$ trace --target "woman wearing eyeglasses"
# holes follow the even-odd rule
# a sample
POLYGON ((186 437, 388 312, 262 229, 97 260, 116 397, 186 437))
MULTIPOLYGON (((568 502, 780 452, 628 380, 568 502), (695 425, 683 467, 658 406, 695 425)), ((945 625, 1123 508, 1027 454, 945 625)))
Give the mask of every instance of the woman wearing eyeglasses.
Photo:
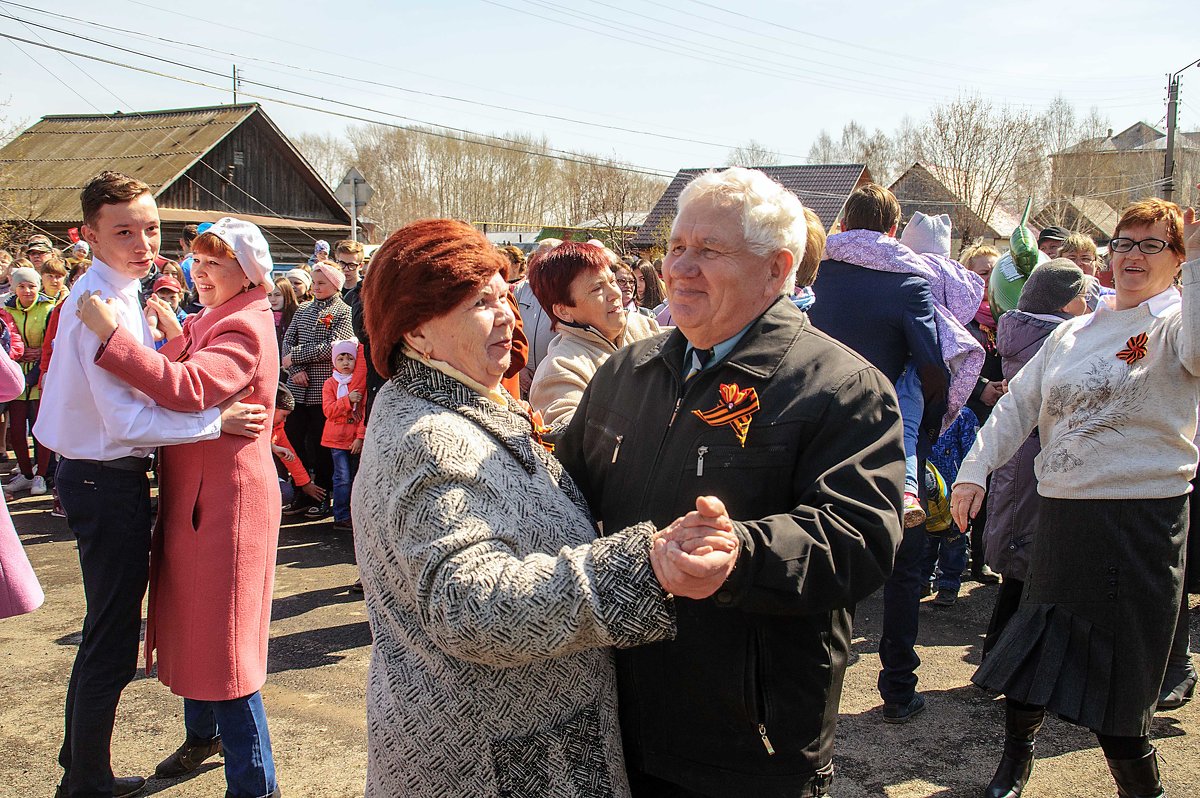
POLYGON ((1009 460, 1028 434, 1037 428, 1043 449, 1036 462, 1041 514, 1021 605, 972 679, 976 684, 1007 695, 1005 755, 985 793, 990 798, 1019 797, 1032 769, 1034 740, 1047 710, 1096 733, 1121 796, 1142 798, 1163 795, 1155 751, 1147 738, 1180 609, 1188 494, 1197 463, 1196 436, 1200 383, 1200 228, 1195 211, 1150 198, 1125 210, 1111 244, 1116 295, 1104 298, 1095 313, 1063 323, 1009 385, 961 467, 950 505, 962 529, 982 505, 987 474, 1009 460), (1182 272, 1182 296, 1174 283, 1182 272))

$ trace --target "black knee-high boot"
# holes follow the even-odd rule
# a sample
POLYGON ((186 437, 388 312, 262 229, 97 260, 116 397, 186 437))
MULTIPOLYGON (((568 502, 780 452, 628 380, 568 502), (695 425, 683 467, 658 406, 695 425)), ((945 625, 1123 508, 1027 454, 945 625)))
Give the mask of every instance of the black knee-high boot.
POLYGON ((994 776, 984 792, 985 798, 1016 798, 1021 795, 1033 767, 1035 737, 1043 722, 1045 714, 1045 708, 1007 700, 1006 705, 1006 736, 1003 756, 994 776))
POLYGON ((1119 798, 1161 798, 1165 795, 1162 785, 1157 760, 1157 751, 1152 748, 1147 754, 1135 759, 1107 759, 1107 763, 1118 789, 1119 798))

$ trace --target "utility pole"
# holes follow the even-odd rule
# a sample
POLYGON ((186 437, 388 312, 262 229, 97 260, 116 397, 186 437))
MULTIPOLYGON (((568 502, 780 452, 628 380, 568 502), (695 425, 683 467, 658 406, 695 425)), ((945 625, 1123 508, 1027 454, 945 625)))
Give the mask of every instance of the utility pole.
POLYGON ((236 64, 232 68, 233 104, 237 105, 237 93, 239 82, 238 68, 236 64))
POLYGON ((1177 122, 1181 73, 1193 66, 1200 64, 1199 60, 1192 62, 1169 76, 1167 89, 1168 93, 1166 118, 1167 122, 1166 145, 1164 160, 1163 182, 1161 192, 1163 200, 1174 201, 1175 189, 1175 142, 1177 122))
POLYGON ((1179 73, 1169 76, 1168 90, 1166 148, 1164 158, 1164 164, 1163 183, 1161 193, 1164 200, 1171 202, 1174 198, 1175 139, 1179 98, 1179 73))

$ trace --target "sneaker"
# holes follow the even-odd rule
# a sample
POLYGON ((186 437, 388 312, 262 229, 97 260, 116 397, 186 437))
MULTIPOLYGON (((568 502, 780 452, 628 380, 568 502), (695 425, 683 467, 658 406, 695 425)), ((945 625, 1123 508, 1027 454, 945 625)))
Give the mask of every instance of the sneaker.
POLYGON ((5 492, 10 494, 29 489, 34 483, 34 479, 25 477, 18 471, 4 487, 5 492))
POLYGON ((926 512, 922 507, 918 497, 912 493, 907 492, 904 494, 903 513, 903 523, 905 528, 912 528, 918 526, 926 521, 926 512))
POLYGON ((330 514, 330 509, 327 503, 321 503, 323 504, 310 506, 304 513, 304 516, 309 519, 315 520, 324 518, 330 514))
POLYGON ((61 504, 60 500, 55 495, 52 508, 50 513, 52 517, 62 518, 66 519, 66 514, 64 509, 61 504))
POLYGON ((975 581, 985 585, 998 584, 1001 580, 1001 576, 985 564, 978 571, 973 571, 972 576, 975 581))
POLYGON ((907 703, 885 703, 883 707, 883 718, 885 722, 896 724, 905 723, 925 710, 926 702, 922 694, 914 692, 913 696, 907 703))
POLYGON ((948 588, 943 588, 938 590, 937 594, 931 604, 936 607, 952 607, 956 602, 958 597, 958 593, 948 588))
POLYGON ((38 496, 47 494, 47 486, 44 478, 39 475, 32 478, 30 489, 30 495, 38 496))

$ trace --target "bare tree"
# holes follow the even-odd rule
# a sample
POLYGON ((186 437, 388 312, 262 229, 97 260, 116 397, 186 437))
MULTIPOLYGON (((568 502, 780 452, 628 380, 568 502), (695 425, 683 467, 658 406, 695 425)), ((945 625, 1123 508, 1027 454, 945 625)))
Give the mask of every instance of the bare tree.
POLYGON ((780 157, 778 152, 771 150, 768 146, 753 139, 751 139, 744 144, 729 151, 726 160, 726 165, 746 167, 773 166, 780 164, 780 157))
POLYGON ((328 185, 336 187, 340 182, 351 164, 351 150, 346 139, 329 133, 325 134, 304 133, 291 138, 293 143, 328 185))
MULTIPOLYGON (((920 130, 920 157, 971 211, 986 223, 1001 203, 1012 202, 1019 189, 1018 167, 1038 151, 1040 127, 1038 119, 1029 112, 1005 106, 998 107, 976 95, 965 95, 950 103, 933 107, 920 130)), ((981 231, 960 230, 964 241, 981 231)))
POLYGON ((843 127, 839 138, 835 139, 824 129, 810 148, 808 158, 811 163, 856 163, 866 165, 875 181, 888 186, 908 164, 901 163, 897 157, 898 151, 895 141, 880 129, 870 132, 856 121, 852 120, 843 127))

